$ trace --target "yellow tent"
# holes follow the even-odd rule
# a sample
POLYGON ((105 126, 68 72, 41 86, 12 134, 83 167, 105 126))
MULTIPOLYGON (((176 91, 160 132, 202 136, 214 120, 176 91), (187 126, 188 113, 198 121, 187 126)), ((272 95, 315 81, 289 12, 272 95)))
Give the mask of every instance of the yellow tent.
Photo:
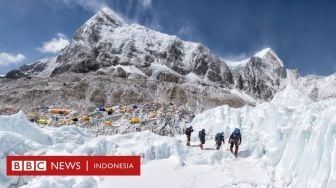
POLYGON ((104 124, 106 126, 112 126, 112 122, 110 121, 105 121, 104 124))
POLYGON ((137 117, 132 117, 131 119, 130 117, 130 122, 131 124, 140 123, 140 119, 137 117))
POLYGON ((29 119, 30 120, 36 121, 38 118, 39 117, 37 113, 33 112, 29 112, 27 115, 27 116, 29 119))
POLYGON ((107 111, 112 111, 113 113, 113 111, 112 107, 107 107, 109 108, 105 108, 105 111, 109 112, 107 111))
POLYGON ((90 117, 88 116, 83 116, 82 119, 84 121, 90 121, 90 117))
POLYGON ((48 120, 46 119, 40 119, 36 121, 38 122, 37 123, 45 125, 48 124, 48 120))

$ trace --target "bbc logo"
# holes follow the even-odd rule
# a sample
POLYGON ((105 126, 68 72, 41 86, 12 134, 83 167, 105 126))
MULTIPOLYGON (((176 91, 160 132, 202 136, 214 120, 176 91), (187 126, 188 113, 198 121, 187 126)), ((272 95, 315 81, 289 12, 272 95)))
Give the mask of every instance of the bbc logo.
POLYGON ((16 160, 18 161, 12 161, 12 171, 46 171, 47 169, 47 162, 45 161, 25 161, 19 160, 21 161, 16 160))

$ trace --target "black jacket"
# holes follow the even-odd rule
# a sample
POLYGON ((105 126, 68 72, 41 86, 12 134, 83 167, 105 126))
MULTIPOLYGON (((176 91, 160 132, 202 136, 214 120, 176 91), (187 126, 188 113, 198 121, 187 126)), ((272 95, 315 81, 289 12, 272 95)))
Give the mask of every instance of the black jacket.
POLYGON ((205 131, 201 131, 203 130, 199 131, 199 137, 202 141, 202 138, 204 140, 206 135, 205 131))
POLYGON ((229 140, 228 143, 235 142, 239 143, 237 144, 240 145, 241 143, 241 139, 242 141, 241 136, 240 132, 239 134, 236 134, 232 133, 230 137, 229 136, 229 140))
POLYGON ((188 136, 191 136, 191 134, 193 131, 193 129, 192 128, 188 128, 185 130, 185 134, 188 136))
POLYGON ((225 140, 224 135, 221 133, 217 133, 215 136, 215 140, 218 144, 219 143, 223 142, 224 144, 225 140))

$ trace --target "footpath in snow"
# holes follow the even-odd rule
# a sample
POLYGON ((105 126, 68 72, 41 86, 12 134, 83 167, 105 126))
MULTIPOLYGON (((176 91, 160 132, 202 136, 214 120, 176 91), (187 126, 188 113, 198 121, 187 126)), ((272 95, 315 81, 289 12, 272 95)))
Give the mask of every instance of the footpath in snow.
POLYGON ((269 187, 272 185, 271 178, 268 173, 263 164, 253 157, 249 156, 245 152, 241 152, 238 158, 234 158, 232 154, 224 148, 218 151, 214 149, 215 142, 211 141, 205 144, 205 150, 202 151, 198 146, 198 142, 192 143, 192 147, 187 147, 182 166, 174 156, 164 159, 149 161, 142 166, 141 177, 104 177, 103 181, 99 183, 99 187, 108 187, 112 185, 116 187, 159 187, 164 188, 179 187, 190 188, 219 187, 269 187))

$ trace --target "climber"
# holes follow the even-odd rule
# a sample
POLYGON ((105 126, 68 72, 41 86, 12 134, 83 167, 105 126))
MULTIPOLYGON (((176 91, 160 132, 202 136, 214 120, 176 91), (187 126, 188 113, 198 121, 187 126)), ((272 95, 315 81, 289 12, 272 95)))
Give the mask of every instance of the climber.
POLYGON ((240 130, 239 128, 235 128, 229 139, 228 143, 230 144, 230 150, 233 154, 234 152, 235 157, 237 157, 239 146, 241 143, 241 137, 240 130), (235 146, 235 150, 233 153, 233 146, 235 146))
POLYGON ((191 134, 193 131, 193 127, 191 126, 187 128, 186 127, 185 133, 187 137, 187 144, 185 145, 190 146, 190 140, 191 134))
POLYGON ((216 148, 216 150, 219 150, 221 148, 222 142, 224 144, 225 143, 224 132, 219 132, 221 133, 217 133, 215 136, 216 148))
POLYGON ((205 143, 205 135, 206 137, 205 129, 201 129, 203 130, 199 131, 200 145, 199 145, 202 150, 203 150, 203 146, 205 143))

